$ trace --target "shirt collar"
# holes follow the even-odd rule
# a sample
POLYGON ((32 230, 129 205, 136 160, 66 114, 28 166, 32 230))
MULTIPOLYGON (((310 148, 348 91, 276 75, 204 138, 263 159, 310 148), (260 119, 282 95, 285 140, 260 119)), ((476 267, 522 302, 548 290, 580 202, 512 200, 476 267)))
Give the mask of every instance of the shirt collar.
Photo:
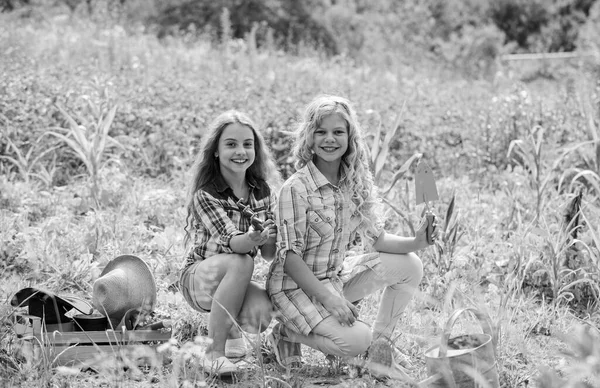
POLYGON ((320 188, 327 185, 332 185, 316 166, 311 159, 306 165, 305 169, 306 168, 310 177, 310 188, 313 192, 320 188))
MULTIPOLYGON (((248 178, 247 181, 250 191, 250 193, 254 193, 256 199, 259 200, 270 194, 270 191, 266 183, 262 184, 251 178, 248 178)), ((233 195, 233 191, 224 179, 219 173, 215 178, 213 185, 217 192, 222 195, 226 197, 226 194, 233 195)))
POLYGON ((220 174, 217 174, 213 183, 214 186, 217 191, 218 192, 222 194, 223 193, 228 189, 230 188, 229 186, 220 174))

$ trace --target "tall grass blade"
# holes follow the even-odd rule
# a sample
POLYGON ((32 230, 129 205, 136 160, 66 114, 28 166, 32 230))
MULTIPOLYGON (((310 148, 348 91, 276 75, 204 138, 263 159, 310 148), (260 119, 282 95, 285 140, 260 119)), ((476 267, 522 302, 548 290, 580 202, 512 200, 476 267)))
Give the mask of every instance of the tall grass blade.
POLYGON ((390 191, 395 185, 399 179, 403 178, 410 168, 414 162, 414 161, 419 159, 424 155, 420 153, 416 153, 410 157, 400 168, 394 175, 390 184, 387 189, 383 190, 381 194, 385 195, 390 192, 390 191))
POLYGON ((453 194, 447 209, 445 218, 444 229, 443 228, 444 233, 446 232, 454 211, 455 201, 455 194, 453 194))

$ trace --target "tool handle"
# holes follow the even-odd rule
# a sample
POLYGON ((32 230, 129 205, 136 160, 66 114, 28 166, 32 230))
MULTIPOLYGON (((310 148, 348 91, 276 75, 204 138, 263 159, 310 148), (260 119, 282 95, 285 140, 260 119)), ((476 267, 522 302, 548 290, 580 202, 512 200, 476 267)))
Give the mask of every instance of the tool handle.
POLYGON ((244 204, 242 199, 241 199, 235 204, 237 204, 240 211, 242 215, 247 217, 250 218, 250 221, 255 230, 261 231, 261 233, 264 229, 263 223, 258 217, 256 213, 251 209, 249 205, 244 204))
POLYGON ((161 321, 146 325, 141 327, 137 327, 136 330, 157 330, 165 328, 169 328, 173 325, 172 324, 171 320, 165 320, 161 321))
POLYGON ((426 235, 427 243, 432 246, 434 242, 433 239, 434 225, 436 217, 432 212, 427 212, 426 215, 427 227, 426 231, 426 235))

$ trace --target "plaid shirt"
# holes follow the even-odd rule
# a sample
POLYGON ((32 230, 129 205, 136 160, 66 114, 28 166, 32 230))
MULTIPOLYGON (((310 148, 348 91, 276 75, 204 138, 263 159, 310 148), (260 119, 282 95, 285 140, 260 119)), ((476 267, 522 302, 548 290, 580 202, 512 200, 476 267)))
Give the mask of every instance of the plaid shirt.
MULTIPOLYGON (((223 178, 219 176, 207 187, 196 192, 194 196, 194 210, 193 215, 195 222, 193 226, 195 233, 194 244, 183 265, 183 269, 200 260, 222 253, 233 253, 230 244, 231 238, 249 231, 250 219, 242 215, 240 210, 236 203, 238 199, 223 178)), ((266 183, 248 182, 250 189, 250 195, 246 202, 262 221, 273 218, 273 208, 275 204, 275 197, 266 183)), ((254 247, 248 254, 254 258, 258 252, 258 248, 254 247)))
MULTIPOLYGON (((358 273, 379 263, 379 254, 375 253, 346 258, 346 252, 355 245, 360 219, 357 212, 357 206, 350 199, 350 194, 331 184, 311 161, 286 181, 279 194, 276 222, 278 226, 277 251, 276 259, 271 265, 267 281, 267 290, 274 305, 280 311, 283 322, 291 328, 303 334, 309 334, 313 328, 330 314, 321 304, 311 299, 283 269, 287 253, 291 251, 299 255, 325 287, 332 292, 342 296, 343 283, 358 273)), ((376 230, 377 236, 382 230, 376 230)))

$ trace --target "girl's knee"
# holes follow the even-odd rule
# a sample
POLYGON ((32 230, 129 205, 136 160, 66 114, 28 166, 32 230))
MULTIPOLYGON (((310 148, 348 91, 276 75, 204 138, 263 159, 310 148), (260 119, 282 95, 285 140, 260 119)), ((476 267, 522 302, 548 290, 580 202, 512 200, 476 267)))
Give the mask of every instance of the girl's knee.
POLYGON ((368 325, 358 320, 353 326, 345 330, 342 340, 342 344, 340 344, 340 351, 346 356, 354 357, 365 352, 371 344, 372 338, 372 334, 368 325))
POLYGON ((406 268, 407 272, 413 276, 411 276, 417 283, 420 282, 423 276, 423 264, 420 258, 414 253, 409 253, 406 258, 407 262, 406 268))
POLYGON ((235 271, 244 274, 252 274, 254 269, 254 260, 249 255, 243 254, 229 254, 224 257, 227 262, 227 271, 235 271))
POLYGON ((245 332, 254 333, 262 332, 270 325, 272 318, 275 314, 271 301, 263 290, 264 295, 258 290, 252 288, 252 283, 248 290, 247 297, 238 316, 238 322, 245 332))
POLYGON ((423 277, 423 263, 417 255, 413 253, 407 253, 409 254, 395 255, 382 255, 382 261, 385 271, 385 279, 388 285, 403 284, 407 284, 418 285, 423 277))

